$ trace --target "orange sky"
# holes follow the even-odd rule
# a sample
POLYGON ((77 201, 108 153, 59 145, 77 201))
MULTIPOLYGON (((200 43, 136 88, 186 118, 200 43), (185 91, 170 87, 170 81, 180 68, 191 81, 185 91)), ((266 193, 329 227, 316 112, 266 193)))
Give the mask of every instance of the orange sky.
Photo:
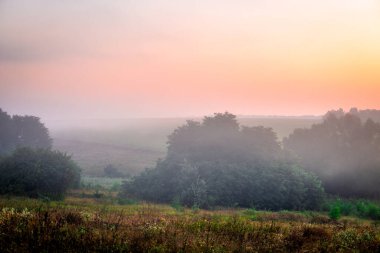
POLYGON ((227 110, 237 114, 299 115, 308 114, 321 114, 330 109, 357 107, 380 109, 380 2, 372 0, 332 0, 314 1, 304 0, 274 1, 223 0, 183 1, 160 0, 120 1, 20 1, 2 0, 0 4, 0 107, 11 113, 38 115, 47 119, 96 118, 155 117, 201 115, 227 110))

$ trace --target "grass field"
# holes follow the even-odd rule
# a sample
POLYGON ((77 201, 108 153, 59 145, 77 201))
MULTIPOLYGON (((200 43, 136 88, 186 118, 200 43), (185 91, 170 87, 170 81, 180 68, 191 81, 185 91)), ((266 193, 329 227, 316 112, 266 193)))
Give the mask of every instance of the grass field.
MULTIPOLYGON (((209 211, 174 207, 147 203, 124 205, 117 204, 117 199, 112 192, 105 193, 103 197, 78 197, 84 190, 72 191, 65 201, 51 202, 21 198, 0 198, 0 244, 3 252, 378 252, 380 248, 380 225, 374 221, 349 217, 344 217, 337 221, 331 221, 325 213, 309 212, 269 212, 250 209, 229 209, 209 211)), ((87 196, 91 196, 91 191, 86 190, 87 196)))
MULTIPOLYGON (((51 123, 50 129, 54 142, 54 148, 68 153, 72 154, 73 158, 83 169, 85 175, 96 176, 102 176, 103 170, 106 165, 111 164, 117 167, 121 171, 128 174, 137 174, 148 167, 153 167, 158 159, 165 157, 167 137, 175 128, 185 123, 186 118, 174 118, 170 119, 148 119, 97 121, 55 123, 51 123)), ((304 128, 309 127, 313 124, 319 122, 321 118, 239 118, 239 122, 243 125, 248 126, 255 126, 260 125, 273 128, 278 135, 280 141, 287 136, 296 128, 304 128)))

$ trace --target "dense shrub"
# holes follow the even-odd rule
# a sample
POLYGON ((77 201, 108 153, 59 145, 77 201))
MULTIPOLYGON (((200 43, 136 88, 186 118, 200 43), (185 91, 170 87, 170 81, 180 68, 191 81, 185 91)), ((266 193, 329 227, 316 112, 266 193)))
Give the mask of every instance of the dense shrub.
POLYGON ((45 149, 18 148, 10 155, 3 158, 0 162, 0 194, 25 195, 32 197, 39 197, 43 196, 55 199, 61 199, 69 187, 77 186, 80 181, 80 168, 71 160, 70 156, 57 151, 52 151, 45 149))
POLYGON ((323 189, 318 179, 295 164, 282 150, 272 129, 261 127, 240 127, 234 115, 227 113, 223 114, 217 114, 213 117, 205 117, 202 123, 190 121, 185 125, 178 128, 169 136, 167 157, 163 160, 158 162, 156 168, 147 170, 132 180, 124 184, 122 195, 140 198, 151 201, 170 203, 177 199, 183 205, 207 208, 215 206, 231 206, 252 207, 275 210, 284 209, 318 209, 323 198, 323 189))
POLYGON ((341 216, 341 210, 339 205, 335 205, 333 206, 332 206, 329 212, 329 215, 330 219, 337 221, 341 216))

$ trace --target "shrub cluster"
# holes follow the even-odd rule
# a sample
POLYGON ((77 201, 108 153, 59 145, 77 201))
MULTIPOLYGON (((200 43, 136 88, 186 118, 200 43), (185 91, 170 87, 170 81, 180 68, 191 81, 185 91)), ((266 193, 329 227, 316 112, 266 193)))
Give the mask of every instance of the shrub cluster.
POLYGON ((5 157, 0 160, 0 194, 23 195, 34 197, 46 197, 54 199, 61 199, 66 191, 69 187, 78 186, 80 182, 80 168, 73 162, 69 156, 58 151, 53 151, 46 149, 32 149, 27 147, 17 149, 10 155, 5 157))

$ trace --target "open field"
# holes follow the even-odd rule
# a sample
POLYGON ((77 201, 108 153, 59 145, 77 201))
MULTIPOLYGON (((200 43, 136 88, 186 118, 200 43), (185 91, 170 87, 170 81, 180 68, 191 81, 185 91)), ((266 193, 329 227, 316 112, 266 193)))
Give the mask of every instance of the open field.
POLYGON ((325 213, 309 212, 272 212, 238 209, 219 210, 211 211, 174 208, 166 205, 144 204, 118 205, 110 195, 103 198, 85 198, 75 197, 80 192, 73 192, 63 202, 47 202, 22 198, 0 198, 0 243, 3 252, 378 252, 380 248, 380 228, 377 222, 349 217, 343 217, 339 222, 331 221, 325 213))
MULTIPOLYGON (((185 123, 186 118, 173 118, 169 119, 146 119, 124 120, 95 121, 65 122, 48 122, 47 127, 49 127, 54 141, 54 148, 68 153, 73 155, 73 159, 82 167, 85 175, 102 176, 103 168, 108 164, 112 164, 118 168, 123 172, 129 174, 136 174, 148 167, 153 167, 158 159, 165 157, 167 136, 176 128, 185 123)), ((250 118, 239 118, 239 122, 243 125, 248 126, 255 126, 260 125, 273 128, 278 135, 280 141, 287 136, 296 128, 305 128, 319 122, 320 118, 314 117, 270 118, 250 118)), ((200 120, 198 117, 194 120, 200 120)))

